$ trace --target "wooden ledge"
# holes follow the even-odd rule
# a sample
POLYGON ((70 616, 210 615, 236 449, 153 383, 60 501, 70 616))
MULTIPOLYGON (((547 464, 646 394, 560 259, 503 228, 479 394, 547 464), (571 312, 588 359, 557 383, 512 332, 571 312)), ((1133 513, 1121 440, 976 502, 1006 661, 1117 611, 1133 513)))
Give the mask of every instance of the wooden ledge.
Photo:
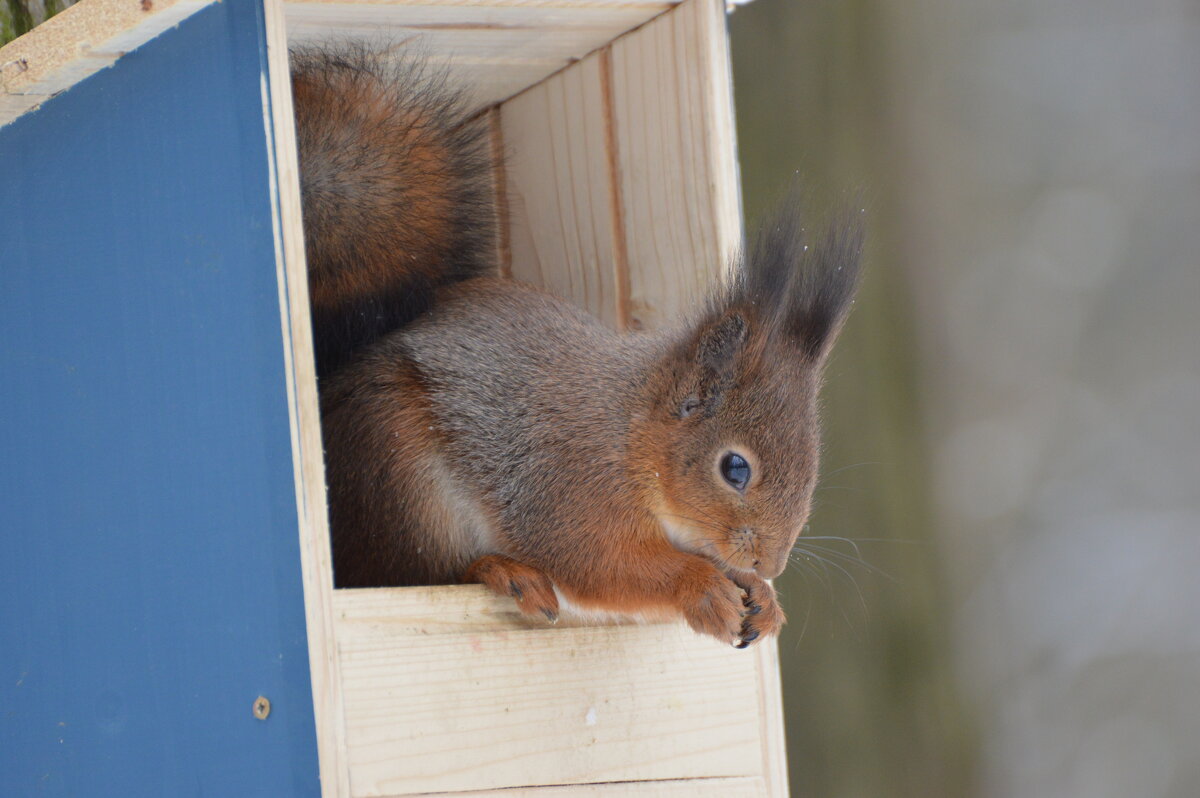
MULTIPOLYGON (((757 651, 739 651, 693 633, 682 623, 590 625, 565 619, 555 626, 522 617, 511 600, 494 597, 478 585, 334 590, 332 605, 345 720, 344 758, 349 767, 350 795, 359 798, 522 787, 658 782, 641 788, 648 795, 764 795, 766 776, 763 750, 769 730, 759 709, 773 686, 764 679, 757 651), (717 792, 705 793, 695 787, 715 784, 717 792)), ((562 790, 549 795, 593 794, 562 790)))

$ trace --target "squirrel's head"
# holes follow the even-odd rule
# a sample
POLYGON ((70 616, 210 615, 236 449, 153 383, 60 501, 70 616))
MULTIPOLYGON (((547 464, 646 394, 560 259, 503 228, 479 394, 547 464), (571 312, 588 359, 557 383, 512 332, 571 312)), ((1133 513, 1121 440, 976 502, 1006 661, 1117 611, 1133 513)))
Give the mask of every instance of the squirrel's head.
POLYGON ((815 241, 808 241, 793 198, 762 227, 747 252, 740 256, 730 280, 710 301, 704 313, 680 336, 650 386, 651 406, 644 417, 642 441, 654 441, 653 474, 644 475, 652 490, 659 518, 676 546, 701 554, 725 566, 773 577, 784 571, 792 547, 809 514, 818 471, 820 436, 817 401, 825 361, 850 307, 858 280, 861 237, 856 223, 837 223, 815 241))

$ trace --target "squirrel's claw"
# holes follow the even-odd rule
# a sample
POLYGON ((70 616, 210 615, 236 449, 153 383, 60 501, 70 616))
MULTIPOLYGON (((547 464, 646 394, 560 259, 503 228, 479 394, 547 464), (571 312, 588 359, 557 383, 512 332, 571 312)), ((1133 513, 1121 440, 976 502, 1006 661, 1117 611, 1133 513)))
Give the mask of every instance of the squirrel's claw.
POLYGON ((742 649, 746 648, 760 636, 760 631, 756 629, 748 629, 746 625, 744 625, 740 641, 735 646, 736 649, 742 649))
POLYGON ((523 614, 534 617, 543 616, 551 624, 557 623, 559 615, 559 606, 553 583, 541 570, 502 555, 489 555, 479 559, 468 568, 461 581, 471 583, 481 583, 498 595, 512 597, 523 614))
POLYGON ((743 601, 746 611, 736 648, 743 649, 748 647, 762 636, 777 635, 785 621, 785 616, 777 601, 774 589, 768 582, 756 574, 743 572, 729 573, 729 578, 745 591, 743 601))

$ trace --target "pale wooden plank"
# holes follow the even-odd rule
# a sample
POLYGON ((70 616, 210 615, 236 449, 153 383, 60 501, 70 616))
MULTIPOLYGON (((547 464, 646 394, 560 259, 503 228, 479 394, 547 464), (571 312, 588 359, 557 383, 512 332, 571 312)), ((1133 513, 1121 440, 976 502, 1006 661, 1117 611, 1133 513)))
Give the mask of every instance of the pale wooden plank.
MULTIPOLYGON (((611 25, 589 28, 547 25, 496 29, 452 26, 432 27, 389 25, 387 20, 378 20, 379 13, 364 14, 361 21, 353 21, 340 14, 306 15, 294 15, 289 30, 292 40, 321 40, 331 38, 377 38, 381 36, 381 26, 386 26, 387 39, 398 38, 415 43, 422 51, 451 63, 462 58, 494 61, 498 63, 551 62, 563 65, 605 45, 612 35, 622 32, 620 27, 611 25)), ((377 12, 374 7, 365 7, 364 11, 377 12)), ((316 7, 321 12, 329 7, 316 7)))
POLYGON ((599 53, 589 57, 505 103, 500 110, 507 153, 507 193, 510 211, 512 275, 577 303, 611 325, 619 325, 620 302, 613 255, 614 237, 612 181, 606 154, 606 125, 602 70, 606 64, 599 53))
MULTIPOLYGON (((474 634, 493 632, 513 632, 546 630, 546 624, 540 620, 528 618, 518 611, 513 600, 496 597, 480 585, 444 585, 414 588, 342 589, 334 591, 333 599, 338 626, 350 634, 371 635, 382 629, 389 635, 474 634)), ((555 628, 569 628, 595 625, 565 614, 555 628)))
MULTIPOLYGON (((465 29, 451 28, 426 30, 418 27, 397 26, 387 28, 387 39, 399 38, 415 46, 436 60, 452 64, 463 59, 472 61, 517 64, 528 62, 566 65, 571 59, 580 57, 605 44, 610 27, 601 28, 599 32, 551 26, 510 30, 465 29)), ((289 28, 291 40, 323 40, 331 38, 355 38, 368 39, 380 37, 381 23, 370 17, 364 22, 355 24, 339 18, 316 22, 305 19, 289 28)))
POLYGON ((516 615, 509 601, 496 599, 475 586, 445 586, 426 588, 336 591, 334 600, 353 796, 370 796, 525 786, 703 777, 762 776, 757 660, 751 653, 729 649, 676 624, 553 627, 528 623, 516 615))
POLYGON ((693 779, 643 782, 614 782, 595 784, 460 792, 450 793, 423 793, 422 796, 452 796, 468 798, 616 798, 623 795, 632 798, 763 798, 768 795, 765 783, 760 778, 732 778, 728 779, 693 779))
POLYGON ((610 202, 610 214, 612 226, 612 243, 613 267, 618 301, 617 316, 620 329, 628 330, 633 326, 630 311, 630 273, 628 244, 626 238, 625 207, 620 192, 620 157, 616 127, 613 82, 612 46, 601 51, 602 77, 601 91, 605 124, 605 146, 610 202))
POLYGON ((34 56, 5 61, 0 74, 4 79, 0 86, 4 92, 1 96, 11 96, 23 94, 31 94, 37 96, 53 96, 98 71, 109 66, 116 60, 116 56, 108 53, 96 54, 87 52, 78 54, 74 58, 62 62, 55 68, 51 68, 47 59, 34 56), (30 78, 35 72, 35 65, 41 65, 43 74, 39 79, 30 78))
POLYGON ((654 328, 668 322, 693 305, 723 271, 740 237, 741 225, 731 93, 723 7, 719 0, 691 0, 612 44, 612 80, 619 187, 630 268, 630 317, 633 328, 654 328))
POLYGON ((350 794, 344 737, 344 722, 332 603, 333 591, 332 559, 325 488, 324 468, 302 220, 298 161, 285 24, 281 0, 263 0, 267 53, 267 83, 264 87, 264 102, 269 108, 267 124, 273 175, 272 186, 277 204, 273 216, 289 411, 293 466, 297 504, 311 685, 323 798, 343 798, 350 794))
POLYGON ((788 798, 789 792, 786 751, 786 744, 777 638, 760 642, 755 649, 759 674, 760 703, 759 714, 764 762, 763 768, 764 794, 776 798, 788 798))
POLYGON ((433 40, 453 46, 456 52, 519 55, 505 48, 505 42, 531 41, 531 34, 543 33, 554 38, 552 42, 536 42, 536 46, 549 48, 565 57, 570 54, 581 55, 606 44, 617 36, 670 9, 672 3, 656 2, 607 7, 592 7, 573 5, 550 7, 517 7, 505 5, 474 6, 418 4, 383 4, 359 2, 322 3, 309 1, 284 3, 291 36, 308 26, 374 27, 374 35, 422 34, 437 37, 441 34, 451 34, 433 40))
MULTIPOLYGON (((124 53, 135 48, 209 4, 215 0, 83 0, 39 25, 31 31, 0 48, 0 96, 28 94, 50 96, 66 89, 97 71, 110 65, 124 53)), ((6 124, 37 105, 14 101, 0 102, 0 125, 6 124)))
POLYGON ((0 94, 0 126, 12 120, 27 112, 35 109, 49 97, 44 95, 30 94, 16 94, 12 95, 0 94))
POLYGON ((471 106, 480 109, 496 105, 546 78, 563 67, 564 63, 556 61, 552 62, 459 59, 446 63, 432 56, 428 61, 437 66, 446 68, 454 85, 462 88, 471 106))
MULTIPOLYGON (((353 3, 386 6, 402 6, 416 8, 452 7, 467 8, 484 12, 514 10, 532 14, 562 11, 598 9, 612 11, 618 11, 634 8, 668 8, 684 0, 349 0, 353 3)), ((339 5, 346 4, 348 0, 305 0, 305 2, 339 5)))
POLYGON ((511 251, 511 229, 509 213, 507 166, 505 157, 502 127, 501 111, 499 107, 492 107, 487 113, 489 128, 489 138, 493 163, 492 173, 494 198, 496 211, 496 254, 495 261, 499 275, 505 277, 511 277, 512 256, 511 251))
POLYGON ((673 2, 597 2, 516 3, 502 0, 498 2, 436 5, 428 3, 351 3, 299 2, 286 4, 290 40, 295 44, 341 38, 388 42, 425 54, 430 62, 446 68, 455 84, 466 89, 477 108, 501 102, 603 46, 616 37, 672 7, 673 2))

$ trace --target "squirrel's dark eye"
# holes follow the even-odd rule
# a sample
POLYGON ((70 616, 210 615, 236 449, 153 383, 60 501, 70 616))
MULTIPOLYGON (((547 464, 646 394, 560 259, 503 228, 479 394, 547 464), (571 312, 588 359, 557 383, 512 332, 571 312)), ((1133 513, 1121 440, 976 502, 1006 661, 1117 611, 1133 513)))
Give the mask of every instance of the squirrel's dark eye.
POLYGON ((724 455, 720 463, 720 469, 722 476, 731 486, 740 491, 744 490, 750 479, 751 471, 749 464, 740 454, 730 452, 724 455))

